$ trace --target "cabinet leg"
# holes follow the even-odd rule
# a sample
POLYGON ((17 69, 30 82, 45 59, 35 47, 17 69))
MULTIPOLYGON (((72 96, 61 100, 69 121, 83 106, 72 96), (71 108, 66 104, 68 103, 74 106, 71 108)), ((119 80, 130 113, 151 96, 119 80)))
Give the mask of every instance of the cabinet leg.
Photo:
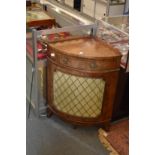
POLYGON ((110 121, 106 121, 108 122, 104 122, 103 127, 105 130, 106 131, 108 132, 110 129, 110 121))
POLYGON ((53 112, 49 109, 51 108, 47 108, 47 117, 51 117, 53 114, 53 112))
POLYGON ((73 125, 73 129, 77 129, 77 126, 75 125, 73 125))

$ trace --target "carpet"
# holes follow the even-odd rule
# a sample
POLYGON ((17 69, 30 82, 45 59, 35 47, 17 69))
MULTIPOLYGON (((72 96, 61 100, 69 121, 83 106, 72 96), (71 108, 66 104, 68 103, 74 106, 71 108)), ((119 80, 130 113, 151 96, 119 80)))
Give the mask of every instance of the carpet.
POLYGON ((116 123, 112 124, 109 132, 107 132, 101 128, 98 131, 100 141, 104 146, 105 147, 106 147, 109 152, 110 150, 110 154, 108 155, 129 155, 129 120, 124 120, 120 121, 116 123))

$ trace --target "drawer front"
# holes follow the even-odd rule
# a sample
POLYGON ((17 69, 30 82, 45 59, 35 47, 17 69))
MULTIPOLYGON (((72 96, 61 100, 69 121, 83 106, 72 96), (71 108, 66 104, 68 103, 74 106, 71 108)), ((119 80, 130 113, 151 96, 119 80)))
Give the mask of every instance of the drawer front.
POLYGON ((119 67, 119 64, 116 58, 116 61, 115 59, 103 60, 92 60, 81 58, 76 58, 67 56, 63 56, 61 55, 59 60, 61 65, 70 67, 82 70, 93 71, 101 71, 111 69, 115 69, 119 67))
POLYGON ((120 62, 119 59, 115 58, 117 59, 112 58, 110 59, 99 60, 95 60, 83 58, 76 57, 65 55, 52 51, 48 52, 48 54, 49 59, 52 61, 52 62, 57 64, 58 66, 59 64, 64 66, 73 68, 81 70, 92 71, 102 71, 111 69, 115 69, 119 68, 120 64, 118 63, 120 62))

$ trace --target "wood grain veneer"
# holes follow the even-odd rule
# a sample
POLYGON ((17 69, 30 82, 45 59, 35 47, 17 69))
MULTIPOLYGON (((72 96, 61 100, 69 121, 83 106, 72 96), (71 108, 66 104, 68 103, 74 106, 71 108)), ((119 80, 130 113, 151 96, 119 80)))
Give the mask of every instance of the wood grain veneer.
POLYGON ((116 89, 118 77, 118 73, 120 64, 121 55, 118 50, 114 49, 109 45, 102 41, 96 38, 92 37, 81 37, 81 38, 65 40, 53 43, 49 43, 48 46, 47 70, 48 96, 47 94, 48 106, 48 113, 49 117, 52 113, 54 113, 64 120, 70 122, 75 125, 95 125, 99 124, 104 126, 108 131, 112 114, 113 105, 116 89), (98 78, 103 79, 106 83, 104 91, 104 97, 102 103, 102 107, 100 115, 99 115, 94 118, 89 118, 73 116, 58 110, 54 103, 54 74, 58 71, 68 75, 73 75, 79 77, 98 79, 98 78))

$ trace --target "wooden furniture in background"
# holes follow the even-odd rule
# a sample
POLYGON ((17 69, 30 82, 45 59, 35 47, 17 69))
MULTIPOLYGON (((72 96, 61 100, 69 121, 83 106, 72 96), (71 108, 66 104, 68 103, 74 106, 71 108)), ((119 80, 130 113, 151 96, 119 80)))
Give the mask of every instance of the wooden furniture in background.
POLYGON ((66 40, 48 44, 47 72, 47 81, 48 93, 47 97, 48 103, 48 115, 50 116, 54 113, 64 120, 70 122, 75 125, 95 125, 99 124, 104 126, 108 131, 112 115, 113 103, 115 95, 120 64, 121 55, 118 50, 113 48, 102 41, 92 37, 81 37, 81 38, 66 40))
POLYGON ((51 28, 54 24, 55 26, 55 19, 46 14, 47 13, 42 10, 28 10, 26 13, 26 23, 29 28, 32 27, 40 27, 51 28))

